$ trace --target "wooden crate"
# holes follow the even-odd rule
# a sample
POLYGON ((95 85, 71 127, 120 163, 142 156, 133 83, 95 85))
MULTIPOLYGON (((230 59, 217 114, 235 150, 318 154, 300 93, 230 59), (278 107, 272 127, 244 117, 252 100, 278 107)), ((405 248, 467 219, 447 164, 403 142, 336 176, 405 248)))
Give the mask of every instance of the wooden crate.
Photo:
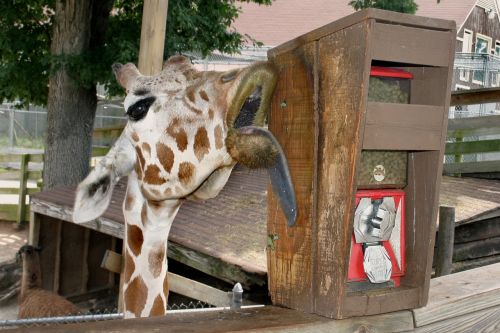
POLYGON ((269 51, 268 56, 278 69, 279 77, 269 117, 269 127, 283 147, 288 160, 298 203, 298 219, 295 227, 288 227, 275 196, 270 191, 268 210, 268 232, 275 245, 268 248, 268 272, 270 293, 274 304, 335 318, 367 315, 425 306, 428 297, 435 229, 449 101, 456 33, 454 22, 370 9, 356 13, 299 37, 269 51), (358 174, 362 150, 391 150, 408 152, 407 184, 404 188, 406 199, 406 256, 407 270, 400 287, 352 292, 347 290, 347 277, 358 174), (371 65, 397 67, 413 73, 410 104, 366 102, 371 65))

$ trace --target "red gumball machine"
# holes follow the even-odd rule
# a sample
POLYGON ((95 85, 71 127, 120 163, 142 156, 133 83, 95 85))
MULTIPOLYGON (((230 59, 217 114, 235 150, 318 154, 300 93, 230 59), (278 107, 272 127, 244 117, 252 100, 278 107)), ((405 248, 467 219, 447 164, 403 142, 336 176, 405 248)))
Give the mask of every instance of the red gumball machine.
MULTIPOLYGON (((401 189, 406 186, 408 153, 404 151, 376 150, 363 150, 357 184, 356 205, 354 216, 348 274, 348 290, 352 291, 376 289, 388 287, 399 287, 401 276, 405 275, 405 192, 401 189)), ((410 98, 412 73, 397 68, 374 66, 371 69, 368 96, 368 102, 409 104, 410 98)))
POLYGON ((360 190, 356 195, 356 210, 354 216, 354 230, 351 243, 351 253, 348 272, 348 284, 350 290, 361 289, 365 290, 383 287, 396 287, 400 285, 400 278, 405 272, 405 195, 403 190, 360 190))

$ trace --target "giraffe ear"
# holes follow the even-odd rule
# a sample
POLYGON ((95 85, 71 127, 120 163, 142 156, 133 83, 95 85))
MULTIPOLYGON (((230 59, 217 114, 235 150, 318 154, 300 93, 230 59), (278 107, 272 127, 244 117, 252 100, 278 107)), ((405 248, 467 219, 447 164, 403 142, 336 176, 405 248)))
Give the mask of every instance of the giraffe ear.
POLYGON ((118 82, 125 90, 130 90, 131 86, 135 81, 141 75, 139 71, 136 66, 132 63, 128 63, 124 65, 115 62, 112 66, 113 71, 118 82))
POLYGON ((109 205, 114 187, 121 177, 129 174, 133 168, 136 158, 134 149, 124 132, 118 139, 108 153, 79 185, 77 189, 73 213, 73 219, 75 223, 83 223, 97 218, 103 214, 109 205))
POLYGON ((99 165, 78 185, 73 214, 73 219, 75 223, 81 223, 90 221, 95 219, 102 215, 109 205, 114 186, 117 183, 113 179, 111 172, 99 165))

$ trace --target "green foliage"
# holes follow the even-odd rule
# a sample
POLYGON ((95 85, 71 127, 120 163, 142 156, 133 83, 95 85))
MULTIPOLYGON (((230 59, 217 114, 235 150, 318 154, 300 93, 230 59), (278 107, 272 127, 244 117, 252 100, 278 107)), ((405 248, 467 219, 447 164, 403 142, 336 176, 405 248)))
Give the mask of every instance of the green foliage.
MULTIPOLYGON (((109 88, 110 94, 124 93, 116 84, 110 68, 113 62, 137 62, 140 36, 143 0, 114 0, 113 8, 104 34, 98 43, 82 54, 74 55, 51 55, 50 47, 55 0, 1 0, 0 5, 0 80, 0 100, 18 100, 25 104, 31 103, 41 105, 46 104, 48 91, 48 79, 50 74, 64 66, 77 83, 85 87, 90 87, 98 83, 104 84, 109 88)), ((230 25, 238 15, 238 2, 231 0, 170 0, 167 22, 166 48, 165 57, 185 51, 195 51, 206 55, 215 50, 227 53, 237 52, 239 48, 249 37, 230 29, 230 25)), ((238 0, 242 2, 254 2, 260 4, 269 5, 272 0, 238 0)))
POLYGON ((404 13, 415 14, 417 10, 418 6, 413 0, 351 0, 349 3, 356 11, 367 8, 375 8, 387 10, 404 13))

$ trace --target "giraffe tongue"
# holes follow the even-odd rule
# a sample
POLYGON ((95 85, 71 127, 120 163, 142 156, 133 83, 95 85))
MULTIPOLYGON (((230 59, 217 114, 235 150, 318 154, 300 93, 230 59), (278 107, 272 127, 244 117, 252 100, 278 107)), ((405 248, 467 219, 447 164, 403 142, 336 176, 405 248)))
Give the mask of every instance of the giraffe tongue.
POLYGON ((239 129, 240 133, 263 136, 269 139, 278 152, 275 162, 267 167, 271 182, 273 191, 278 198, 282 209, 288 221, 288 226, 294 226, 297 218, 297 208, 294 188, 288 166, 287 160, 283 151, 279 143, 271 132, 263 128, 251 126, 246 126, 239 129))

